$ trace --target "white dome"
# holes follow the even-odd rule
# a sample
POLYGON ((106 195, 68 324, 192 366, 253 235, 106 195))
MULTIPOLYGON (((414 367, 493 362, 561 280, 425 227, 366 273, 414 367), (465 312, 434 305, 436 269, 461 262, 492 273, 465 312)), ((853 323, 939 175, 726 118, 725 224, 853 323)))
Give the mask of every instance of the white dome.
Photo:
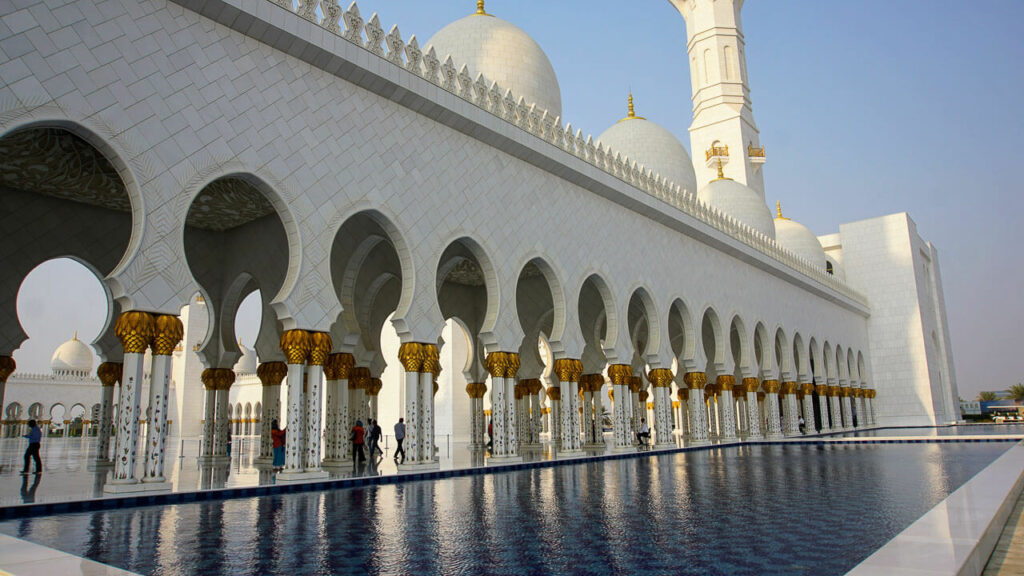
POLYGON ((522 96, 528 104, 535 104, 539 110, 547 110, 550 116, 561 116, 562 110, 559 84, 553 68, 545 53, 536 42, 517 26, 488 14, 472 14, 449 24, 436 33, 423 48, 425 54, 432 45, 442 63, 450 55, 457 69, 467 65, 471 77, 475 80, 478 74, 483 74, 489 87, 492 82, 497 82, 503 93, 510 89, 517 100, 522 96))
POLYGON ((776 240, 780 245, 807 260, 816 267, 824 269, 826 258, 824 250, 816 236, 806 227, 799 223, 787 218, 782 217, 780 208, 774 221, 776 240))
POLYGON ((679 140, 670 132, 659 125, 644 118, 631 115, 615 124, 602 133, 597 139, 605 147, 638 163, 662 177, 692 193, 696 192, 696 176, 691 158, 679 140))
POLYGON ((723 178, 711 182, 704 186, 697 194, 698 199, 726 214, 757 231, 762 233, 771 238, 775 238, 775 227, 771 212, 757 192, 750 188, 731 179, 723 178))
POLYGON ((255 374, 257 371, 258 363, 257 356, 254 351, 239 343, 239 346, 242 352, 242 356, 235 365, 233 369, 236 375, 245 374, 255 374))
POLYGON ((87 374, 91 373, 93 364, 93 352, 89 346, 77 339, 77 333, 74 338, 64 343, 56 349, 51 358, 51 367, 54 373, 73 372, 83 373, 87 374))

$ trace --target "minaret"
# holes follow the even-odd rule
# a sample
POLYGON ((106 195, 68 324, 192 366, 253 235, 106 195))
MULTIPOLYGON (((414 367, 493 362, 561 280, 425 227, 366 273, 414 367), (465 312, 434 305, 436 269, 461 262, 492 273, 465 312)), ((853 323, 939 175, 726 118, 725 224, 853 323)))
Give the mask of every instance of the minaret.
POLYGON ((693 98, 693 121, 690 128, 692 153, 698 188, 715 179, 719 171, 719 163, 728 164, 728 173, 734 179, 755 190, 764 198, 764 183, 761 168, 765 161, 764 148, 760 145, 759 132, 754 121, 750 99, 740 15, 744 0, 669 0, 685 19, 693 98))

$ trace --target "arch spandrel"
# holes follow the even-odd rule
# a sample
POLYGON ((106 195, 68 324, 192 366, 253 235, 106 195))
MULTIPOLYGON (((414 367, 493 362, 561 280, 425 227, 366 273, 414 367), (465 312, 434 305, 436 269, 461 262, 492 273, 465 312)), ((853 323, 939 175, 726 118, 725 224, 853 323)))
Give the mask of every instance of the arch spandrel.
MULTIPOLYGON (((630 315, 629 310, 635 305, 639 305, 641 313, 646 324, 647 339, 643 350, 636 350, 642 367, 648 365, 651 369, 671 366, 671 353, 663 349, 663 341, 667 342, 665 323, 660 315, 656 300, 652 296, 647 283, 638 282, 631 286, 627 293, 630 299, 624 308, 627 312, 627 321, 630 315)), ((630 345, 633 345, 635 326, 630 326, 630 345)))

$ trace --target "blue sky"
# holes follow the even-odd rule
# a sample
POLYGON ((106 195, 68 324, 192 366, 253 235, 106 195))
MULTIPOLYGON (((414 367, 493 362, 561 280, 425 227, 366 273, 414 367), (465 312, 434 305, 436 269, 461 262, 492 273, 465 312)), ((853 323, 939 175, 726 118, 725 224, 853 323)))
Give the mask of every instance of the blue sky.
MULTIPOLYGON (((902 211, 909 212, 923 237, 938 246, 961 397, 971 398, 981 389, 1003 389, 1024 379, 1021 290, 1024 278, 1016 248, 1024 243, 1022 226, 1013 222, 1024 213, 1017 167, 1024 164, 1024 122, 1019 103, 1024 85, 1024 38, 1017 29, 1024 18, 1024 2, 1007 0, 862 0, 855 2, 808 0, 749 0, 742 11, 753 111, 769 156, 765 170, 768 201, 782 200, 785 213, 820 234, 836 232, 840 223, 902 211)), ((519 25, 544 48, 559 76, 564 120, 595 136, 624 115, 627 90, 632 89, 638 113, 665 126, 689 148, 691 105, 683 20, 666 0, 635 2, 589 1, 487 0, 487 11, 519 25)), ((52 349, 78 327, 84 339, 93 337, 103 322, 80 318, 90 306, 72 298, 67 311, 39 304, 52 278, 70 273, 65 265, 37 277, 19 301, 37 300, 34 313, 20 307, 23 323, 34 338, 14 356, 25 370, 46 371, 52 349)), ((378 11, 385 30, 397 23, 405 38, 415 33, 422 44, 442 26, 475 10, 475 1, 363 0, 359 6, 365 18, 378 11)), ((255 321, 242 319, 242 338, 251 345, 255 321)))

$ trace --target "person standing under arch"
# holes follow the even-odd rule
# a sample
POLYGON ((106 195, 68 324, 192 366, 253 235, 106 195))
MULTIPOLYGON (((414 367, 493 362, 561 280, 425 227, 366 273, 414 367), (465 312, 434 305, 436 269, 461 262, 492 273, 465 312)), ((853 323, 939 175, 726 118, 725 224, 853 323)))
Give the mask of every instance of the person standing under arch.
POLYGON ((22 437, 29 439, 29 444, 24 454, 24 464, 20 474, 28 476, 29 472, 30 458, 34 459, 35 467, 35 475, 42 475, 42 467, 40 455, 41 431, 37 424, 36 420, 32 419, 27 423, 30 429, 28 434, 22 437))

